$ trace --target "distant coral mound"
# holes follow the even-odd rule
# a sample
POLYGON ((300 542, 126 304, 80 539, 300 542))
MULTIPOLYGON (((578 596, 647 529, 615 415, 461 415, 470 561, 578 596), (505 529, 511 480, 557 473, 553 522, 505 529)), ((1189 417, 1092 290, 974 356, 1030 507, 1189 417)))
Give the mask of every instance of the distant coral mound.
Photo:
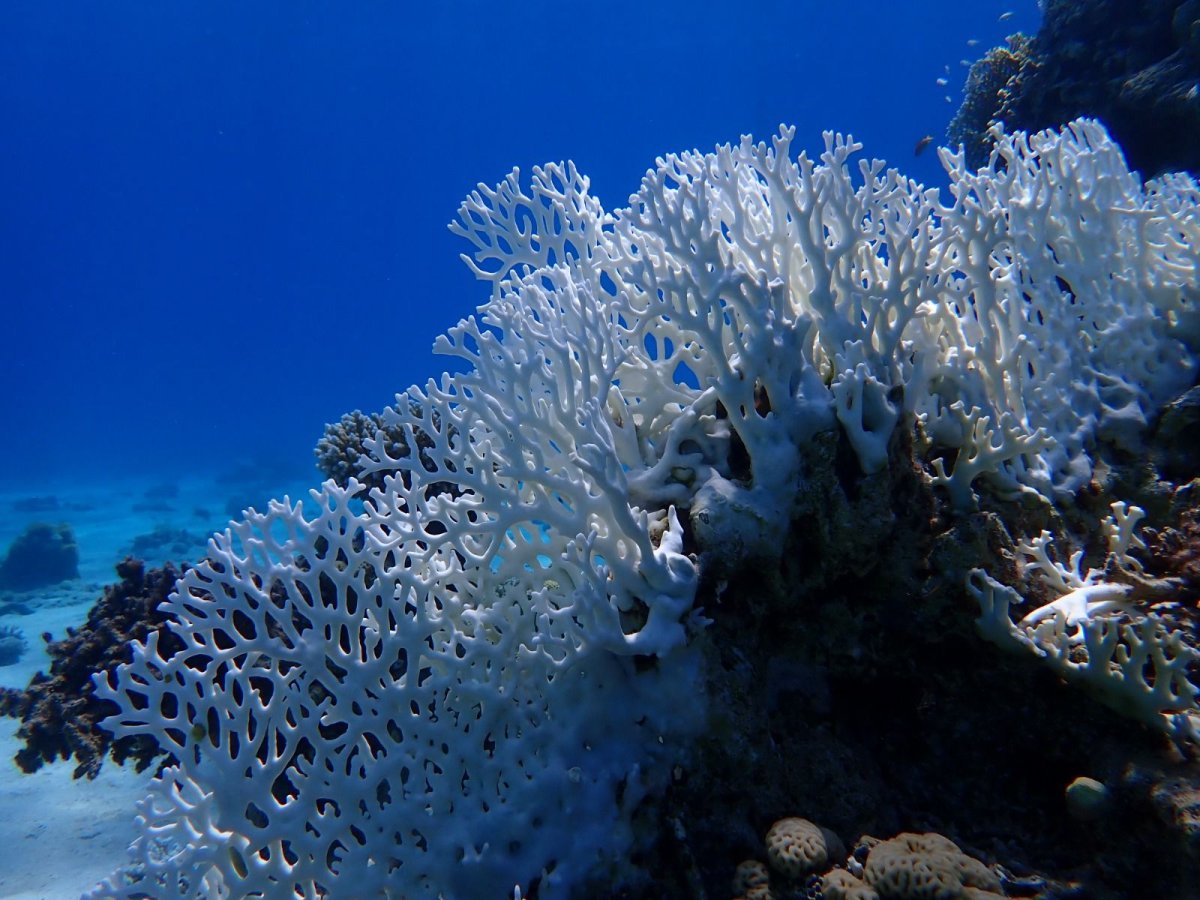
POLYGON ((26 591, 48 586, 79 577, 78 566, 79 555, 73 531, 68 523, 52 524, 39 522, 29 525, 11 544, 4 559, 0 564, 0 590, 26 591))
POLYGON ((949 140, 965 145, 969 163, 978 168, 985 163, 992 143, 987 133, 992 125, 1003 122, 1007 130, 1033 131, 1058 126, 1079 116, 1099 117, 1124 150, 1131 167, 1147 178, 1169 171, 1200 173, 1200 0, 1044 0, 1042 26, 1032 40, 1023 35, 1012 36, 1005 47, 994 48, 972 67, 963 104, 948 128, 949 140))
POLYGON ((10 626, 0 626, 0 667, 16 664, 28 648, 27 643, 21 630, 10 626))

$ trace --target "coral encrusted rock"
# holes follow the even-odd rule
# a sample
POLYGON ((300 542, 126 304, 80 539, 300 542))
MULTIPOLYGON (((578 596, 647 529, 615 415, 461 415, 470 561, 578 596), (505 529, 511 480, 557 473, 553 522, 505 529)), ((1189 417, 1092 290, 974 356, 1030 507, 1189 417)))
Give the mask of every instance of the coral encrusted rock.
POLYGON ((157 609, 174 587, 180 572, 169 566, 147 572, 139 560, 127 559, 116 567, 122 582, 108 587, 89 613, 87 622, 80 630, 70 629, 63 640, 49 642, 47 649, 52 661, 49 677, 40 671, 24 691, 0 689, 0 714, 21 719, 17 735, 25 745, 14 758, 23 772, 32 773, 45 763, 74 758, 77 764, 73 777, 95 777, 108 753, 119 764, 130 758, 140 772, 162 753, 153 739, 144 735, 116 738, 97 724, 116 708, 95 695, 92 674, 112 669, 131 658, 130 641, 162 630, 161 640, 178 647, 178 641, 163 628, 165 617, 157 609))
POLYGON ((1020 34, 1009 39, 1007 47, 992 50, 972 68, 962 108, 948 130, 951 140, 965 144, 969 164, 984 166, 991 143, 985 136, 990 125, 1002 121, 1007 129, 1033 130, 1056 126, 1080 116, 1098 117, 1124 150, 1131 166, 1147 178, 1171 171, 1200 172, 1200 0, 1044 0, 1042 25, 1032 41, 1020 34))

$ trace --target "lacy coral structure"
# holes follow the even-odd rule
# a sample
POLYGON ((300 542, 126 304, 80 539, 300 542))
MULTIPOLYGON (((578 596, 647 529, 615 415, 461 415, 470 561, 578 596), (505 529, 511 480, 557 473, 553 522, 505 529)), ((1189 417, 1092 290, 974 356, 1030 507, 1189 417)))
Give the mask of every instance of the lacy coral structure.
POLYGON ((698 565, 685 544, 690 524, 755 559, 776 553, 804 475, 799 448, 818 434, 842 428, 864 473, 881 469, 895 428, 918 425, 935 461, 931 477, 962 508, 982 489, 1053 498, 1088 478, 1096 434, 1125 435, 1193 374, 1180 323, 1196 302, 1200 193, 1188 178, 1141 185, 1099 124, 1080 120, 1061 132, 1001 137, 988 169, 968 172, 960 155, 942 151, 952 188, 949 203, 880 162, 854 161, 860 145, 829 133, 820 162, 790 155, 793 134, 660 158, 626 208, 606 213, 572 164, 549 165, 471 194, 452 229, 472 245, 466 263, 491 286, 491 299, 436 343, 463 371, 402 393, 342 485, 327 481, 307 505, 282 500, 219 533, 164 606, 184 649, 169 653, 152 634, 98 691, 121 709, 107 724, 120 735, 150 734, 175 758, 142 806, 134 875, 117 874, 91 896, 482 896, 536 885, 540 897, 562 895, 596 877, 617 884, 634 839, 631 811, 668 782, 672 757, 704 723, 695 636, 708 621, 695 605, 698 565))
POLYGON ((1025 602, 1019 593, 978 569, 971 571, 967 588, 980 604, 981 613, 977 623, 980 633, 999 647, 1030 650, 1066 678, 1091 688, 1098 698, 1119 712, 1158 728, 1180 741, 1200 742, 1200 649, 1188 642, 1188 633, 1154 612, 1142 612, 1130 599, 1136 588, 1148 584, 1140 578, 1142 565, 1129 552, 1144 545, 1134 529, 1145 512, 1118 502, 1104 523, 1108 553, 1105 568, 1081 571, 1083 551, 1075 551, 1064 565, 1052 556, 1053 541, 1048 531, 1019 547, 1028 577, 1048 587, 1057 598, 1031 611, 1014 624, 1009 609, 1025 602), (1116 581, 1109 573, 1132 573, 1132 578, 1116 581))

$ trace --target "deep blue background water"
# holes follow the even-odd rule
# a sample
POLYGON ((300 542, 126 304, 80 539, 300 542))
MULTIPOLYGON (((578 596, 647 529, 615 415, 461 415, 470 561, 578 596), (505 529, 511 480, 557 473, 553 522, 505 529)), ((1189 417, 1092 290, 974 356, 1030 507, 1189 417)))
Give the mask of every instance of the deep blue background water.
POLYGON ((457 258, 464 246, 445 230, 463 196, 481 180, 493 184, 514 167, 573 157, 607 208, 623 205, 656 155, 735 140, 745 132, 768 138, 782 121, 797 125, 799 146, 818 149, 823 128, 852 132, 875 155, 929 184, 943 179, 934 153, 913 159, 914 142, 929 132, 940 139, 959 98, 964 66, 1011 31, 1037 29, 1035 0, 752 0, 655 3, 648 0, 388 3, 78 2, 8 0, 0 6, 0 298, 4 326, 0 370, 0 481, 36 492, 41 482, 213 470, 251 459, 313 472, 311 448, 325 424, 351 408, 379 409, 399 390, 442 371, 429 350, 435 335, 488 297, 457 258))

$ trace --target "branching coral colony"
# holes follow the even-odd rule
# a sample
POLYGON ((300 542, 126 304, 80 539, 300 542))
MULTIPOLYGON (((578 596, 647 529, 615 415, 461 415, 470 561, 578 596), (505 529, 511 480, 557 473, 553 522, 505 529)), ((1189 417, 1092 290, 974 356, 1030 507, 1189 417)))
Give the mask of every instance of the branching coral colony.
MULTIPOLYGON (((949 203, 879 162, 853 161, 861 146, 831 134, 819 162, 790 156, 793 135, 661 158, 627 208, 606 214, 572 165, 550 165, 471 194, 452 228, 474 247, 466 263, 493 287, 491 299, 437 342, 468 370, 401 394, 360 466, 373 485, 326 482, 308 507, 283 499, 213 537, 208 560, 185 574, 166 608, 186 649, 171 656, 151 637, 100 691, 121 709, 108 723, 118 734, 152 734, 174 757, 141 807, 142 834, 134 848, 140 881, 114 875, 93 897, 180 896, 489 896, 537 881, 541 896, 564 894, 590 876, 619 881, 632 843, 631 809, 665 785, 672 751, 703 725, 694 638, 707 622, 694 602, 699 566, 683 549, 684 521, 740 555, 771 554, 803 477, 797 448, 820 433, 842 428, 864 473, 885 467, 890 433, 910 424, 936 453, 929 477, 958 509, 972 506, 977 490, 1055 500, 1090 479, 1094 439, 1133 440, 1162 401, 1192 382, 1193 366, 1185 342, 1199 292, 1200 191, 1187 177, 1140 183, 1099 124, 1081 119, 1060 132, 1000 136, 988 167, 968 172, 960 154, 941 152, 951 182, 949 203)), ((981 571, 971 574, 985 636, 1031 651, 1096 684, 1125 710, 1196 741, 1195 650, 1136 609, 1129 591, 1105 574, 1054 561, 1045 535, 1023 547, 1028 569, 1060 598, 1014 625, 1007 610, 1019 597, 981 571)), ((1135 511, 1113 510, 1111 553, 1129 569, 1135 511)))

